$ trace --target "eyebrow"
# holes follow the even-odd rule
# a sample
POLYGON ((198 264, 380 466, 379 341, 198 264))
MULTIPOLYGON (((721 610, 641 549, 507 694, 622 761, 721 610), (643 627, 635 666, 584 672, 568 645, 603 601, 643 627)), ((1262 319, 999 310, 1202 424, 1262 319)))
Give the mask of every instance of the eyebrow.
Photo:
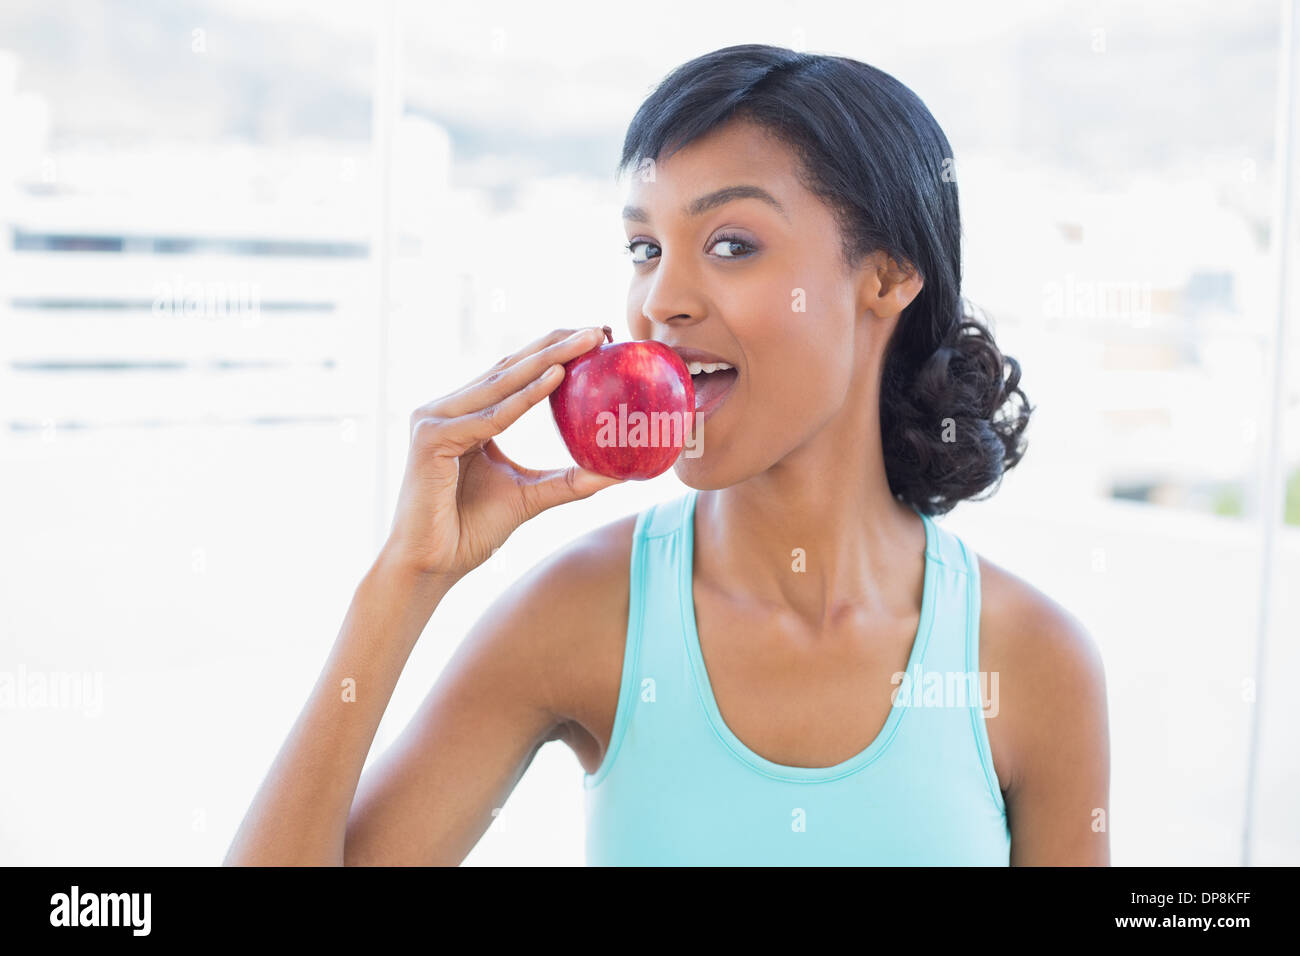
MULTIPOLYGON (((757 199, 768 204, 788 220, 788 216, 782 205, 767 191, 759 187, 751 185, 736 185, 722 188, 699 197, 685 207, 684 214, 689 217, 696 217, 735 200, 748 198, 757 199)), ((649 223, 649 216, 646 210, 640 207, 628 205, 624 207, 622 213, 623 219, 644 223, 649 223)))

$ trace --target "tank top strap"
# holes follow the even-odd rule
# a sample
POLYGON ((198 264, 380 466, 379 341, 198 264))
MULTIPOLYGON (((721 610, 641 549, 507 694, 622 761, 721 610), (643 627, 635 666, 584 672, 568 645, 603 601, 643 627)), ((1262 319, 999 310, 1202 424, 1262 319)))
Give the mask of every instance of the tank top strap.
POLYGON ((688 493, 671 500, 660 502, 644 510, 639 514, 636 532, 637 537, 652 538, 665 536, 682 529, 688 516, 693 514, 694 500, 698 492, 693 489, 688 493))
POLYGON ((624 748, 633 750, 637 761, 650 765, 673 760, 673 746, 698 746, 698 740, 709 732, 695 712, 683 631, 682 576, 683 527, 692 510, 695 491, 675 499, 659 502, 638 512, 631 548, 628 614, 620 692, 609 747, 597 771, 584 775, 584 789, 594 789, 606 780, 624 748))
POLYGON ((629 640, 640 646, 649 622, 654 624, 650 637, 662 643, 665 628, 670 632, 676 631, 670 609, 677 606, 680 595, 683 546, 689 547, 695 494, 693 490, 688 494, 650 506, 639 513, 633 537, 630 567, 630 596, 628 630, 629 640))
POLYGON ((933 550, 928 556, 939 568, 940 599, 948 619, 940 637, 932 651, 930 666, 950 671, 963 671, 973 675, 977 670, 980 605, 980 584, 978 559, 961 538, 928 516, 933 528, 933 550))
POLYGON ((962 749, 972 740, 990 796, 1000 813, 1006 809, 995 772, 985 719, 997 713, 998 673, 987 671, 980 658, 981 579, 978 555, 963 539, 928 516, 922 516, 932 528, 926 559, 934 562, 936 598, 942 611, 925 658, 923 674, 913 676, 913 694, 919 694, 928 705, 919 709, 908 728, 916 731, 925 726, 926 733, 934 738, 956 734, 963 723, 968 727, 959 733, 962 749), (945 705, 939 709, 929 705, 932 696, 945 705))
POLYGON ((918 510, 918 514, 932 526, 932 533, 928 540, 929 557, 952 570, 963 572, 969 572, 969 557, 966 549, 960 538, 947 529, 933 517, 922 513, 918 510))

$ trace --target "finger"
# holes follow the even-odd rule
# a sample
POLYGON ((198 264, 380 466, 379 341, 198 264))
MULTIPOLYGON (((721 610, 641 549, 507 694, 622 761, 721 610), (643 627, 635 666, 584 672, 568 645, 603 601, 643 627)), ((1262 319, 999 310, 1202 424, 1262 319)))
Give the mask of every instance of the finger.
POLYGON ((588 497, 603 489, 622 483, 626 480, 602 475, 575 465, 541 473, 535 480, 524 486, 526 507, 530 518, 552 507, 588 497))
POLYGON ((542 375, 550 366, 564 363, 594 348, 604 340, 604 332, 596 327, 580 330, 521 359, 513 365, 491 372, 481 379, 438 403, 437 412, 444 417, 458 417, 475 412, 502 401, 542 375))
POLYGON ((567 338, 581 330, 570 328, 562 328, 553 330, 538 338, 512 353, 503 357, 487 370, 471 381, 469 385, 477 384, 489 376, 492 372, 502 370, 513 366, 522 359, 539 351, 543 348, 567 338))
MULTIPOLYGON (((564 340, 579 330, 565 328, 553 330, 513 353, 502 358, 488 369, 456 390, 425 403, 411 413, 410 420, 413 429, 416 422, 423 418, 432 417, 454 417, 453 411, 456 398, 466 390, 480 383, 493 374, 513 366, 522 358, 532 354, 549 345, 564 340)), ((463 414, 457 410, 456 414, 463 414)))
POLYGON ((511 425, 529 409, 548 396, 564 378, 564 367, 556 363, 522 388, 493 405, 482 408, 444 422, 439 430, 438 444, 446 453, 459 455, 488 441, 511 425))

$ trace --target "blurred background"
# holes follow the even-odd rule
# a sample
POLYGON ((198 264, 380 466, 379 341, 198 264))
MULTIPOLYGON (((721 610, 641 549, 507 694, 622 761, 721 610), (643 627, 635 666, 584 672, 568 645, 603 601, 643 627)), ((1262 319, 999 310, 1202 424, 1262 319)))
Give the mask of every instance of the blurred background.
MULTIPOLYGON (((357 585, 387 532, 405 457, 409 413, 551 327, 611 323, 622 340, 628 278, 615 167, 626 125, 654 84, 680 62, 727 44, 761 42, 858 58, 888 71, 919 93, 951 138, 964 215, 966 294, 985 311, 1002 349, 1019 360, 1034 416, 1026 458, 989 501, 963 503, 941 523, 1076 614, 1103 650, 1110 698, 1112 855, 1115 865, 1300 864, 1300 705, 1285 681, 1300 664, 1300 325, 1297 318, 1296 191, 1283 179, 1298 101, 1284 97, 1286 3, 1246 2, 750 3, 743 10, 671 3, 644 14, 588 2, 555 9, 517 1, 427 5, 413 0, 8 0, 0 9, 0 843, 0 864, 217 864, 315 680, 357 585)), ((468 626, 514 577, 583 531, 686 490, 671 473, 548 513, 527 525, 446 599, 411 657, 370 757, 380 754, 413 713, 468 626)), ((581 864, 583 857, 583 771, 566 746, 545 747, 466 864, 581 864)), ((569 461, 543 404, 502 438, 507 453, 539 468, 569 461)))

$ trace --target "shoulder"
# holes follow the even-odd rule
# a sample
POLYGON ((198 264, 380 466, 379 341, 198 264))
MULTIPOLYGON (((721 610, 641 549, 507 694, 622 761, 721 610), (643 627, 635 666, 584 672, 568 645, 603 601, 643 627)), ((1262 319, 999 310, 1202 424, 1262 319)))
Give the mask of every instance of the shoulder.
POLYGON ((585 620, 604 611, 626 608, 628 598, 631 546, 638 515, 633 513, 586 532, 555 551, 532 569, 524 580, 526 589, 552 606, 552 613, 569 619, 570 624, 585 620))
POLYGON ((1108 826, 1110 769, 1108 715, 1104 670, 1098 646, 1077 618, 1031 585, 981 557, 982 587, 981 638, 990 648, 991 668, 999 672, 997 699, 995 766, 1002 759, 1007 779, 1003 786, 1012 838, 1011 865, 1110 865, 1108 826))
POLYGON ((498 601, 494 624, 527 634, 527 658, 548 709, 554 714, 557 726, 573 722, 589 727, 592 695, 598 699, 605 679, 612 672, 616 681, 621 674, 624 636, 628 611, 631 546, 638 514, 633 513, 589 531, 556 550, 516 581, 498 601))
POLYGON ((982 556, 978 556, 981 581, 981 629, 983 634, 998 638, 1006 651, 1013 654, 1023 664, 1053 670, 1064 668, 1099 672, 1101 661, 1095 641, 1076 616, 1029 582, 982 556))
POLYGON ((981 662, 999 674, 998 713, 1003 716, 1004 756, 1012 788, 1054 748, 1061 748, 1070 734, 1091 737, 1105 734, 1106 696, 1104 666, 1096 641, 1076 616, 1027 581, 979 555, 981 586, 981 662))

